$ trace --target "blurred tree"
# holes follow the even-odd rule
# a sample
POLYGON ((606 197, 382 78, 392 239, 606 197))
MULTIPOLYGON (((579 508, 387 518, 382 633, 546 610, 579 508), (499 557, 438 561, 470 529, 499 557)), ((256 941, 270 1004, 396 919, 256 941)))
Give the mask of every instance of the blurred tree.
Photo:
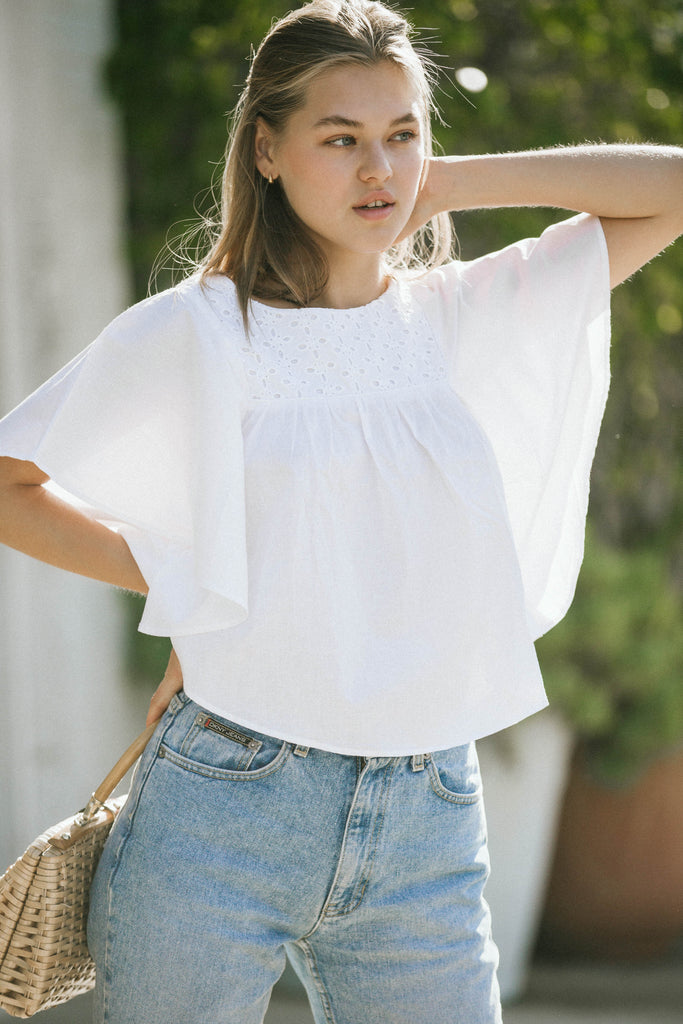
MULTIPOLYGON (((677 0, 486 0, 411 0, 409 15, 423 40, 436 52, 441 71, 438 98, 443 121, 434 128, 444 151, 474 153, 593 141, 652 141, 680 144, 683 134, 683 9, 677 0)), ((169 235, 178 234, 210 206, 209 183, 219 173, 226 132, 226 113, 233 107, 247 73, 250 48, 291 5, 280 0, 116 0, 120 40, 108 66, 108 79, 123 113, 128 165, 131 257, 139 296, 146 293, 150 268, 169 235)), ((649 585, 683 589, 683 543, 680 409, 683 395, 683 244, 614 293, 614 380, 593 475, 591 518, 596 541, 640 556, 641 549, 659 550, 658 572, 649 585)), ((462 258, 471 258, 541 230, 564 213, 534 210, 505 210, 457 215, 456 224, 462 258)), ((557 645, 548 644, 546 658, 567 661, 557 645)), ((161 269, 157 286, 169 283, 169 272, 161 269)), ((601 588, 594 573, 585 587, 601 588)))

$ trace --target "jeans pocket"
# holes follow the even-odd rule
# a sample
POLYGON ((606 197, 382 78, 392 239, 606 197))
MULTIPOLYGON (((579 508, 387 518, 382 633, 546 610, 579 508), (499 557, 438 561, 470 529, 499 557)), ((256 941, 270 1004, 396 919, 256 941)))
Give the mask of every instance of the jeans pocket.
POLYGON ((186 770, 211 778, 253 778, 267 774, 279 767, 289 753, 290 745, 279 739, 258 733, 210 713, 190 702, 183 710, 164 737, 158 756, 186 770))
POLYGON ((467 744, 462 746, 432 753, 426 756, 425 764, 433 791, 442 799, 455 804, 466 805, 476 804, 482 798, 482 784, 475 744, 467 744))

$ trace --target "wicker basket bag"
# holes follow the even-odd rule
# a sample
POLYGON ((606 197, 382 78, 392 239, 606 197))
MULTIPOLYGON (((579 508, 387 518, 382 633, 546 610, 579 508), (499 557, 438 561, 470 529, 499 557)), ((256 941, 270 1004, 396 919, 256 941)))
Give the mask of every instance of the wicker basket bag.
POLYGON ((155 728, 152 724, 135 740, 96 791, 82 811, 50 828, 36 839, 0 880, 0 1006, 12 1016, 26 1018, 37 1012, 62 1003, 91 989, 95 982, 95 966, 87 949, 86 930, 90 887, 104 844, 125 797, 105 802, 145 747, 155 728))

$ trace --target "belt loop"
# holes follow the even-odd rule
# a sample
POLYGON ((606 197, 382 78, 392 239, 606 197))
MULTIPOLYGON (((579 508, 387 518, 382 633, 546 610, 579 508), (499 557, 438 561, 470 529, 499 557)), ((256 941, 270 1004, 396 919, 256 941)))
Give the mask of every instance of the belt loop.
POLYGON ((306 746, 298 745, 293 748, 293 754, 302 758, 306 758, 309 752, 310 748, 306 746))
POLYGON ((412 767, 412 772, 418 772, 424 770, 424 764, 425 754, 414 754, 411 759, 412 767))
POLYGON ((188 703, 188 699, 183 691, 177 691, 172 697, 168 705, 168 711, 175 714, 181 710, 188 703))

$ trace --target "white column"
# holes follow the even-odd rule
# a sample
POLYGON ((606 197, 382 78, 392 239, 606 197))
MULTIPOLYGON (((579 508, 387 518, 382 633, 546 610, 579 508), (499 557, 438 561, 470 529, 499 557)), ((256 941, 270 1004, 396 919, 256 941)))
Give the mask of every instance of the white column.
MULTIPOLYGON (((0 410, 4 413, 87 344, 130 299, 121 238, 123 199, 117 121, 102 84, 102 63, 111 45, 112 28, 110 0, 0 0, 0 410)), ((126 682, 123 671, 121 598, 106 586, 75 578, 3 549, 0 557, 0 872, 38 832, 81 805, 141 723, 143 700, 126 682)))

